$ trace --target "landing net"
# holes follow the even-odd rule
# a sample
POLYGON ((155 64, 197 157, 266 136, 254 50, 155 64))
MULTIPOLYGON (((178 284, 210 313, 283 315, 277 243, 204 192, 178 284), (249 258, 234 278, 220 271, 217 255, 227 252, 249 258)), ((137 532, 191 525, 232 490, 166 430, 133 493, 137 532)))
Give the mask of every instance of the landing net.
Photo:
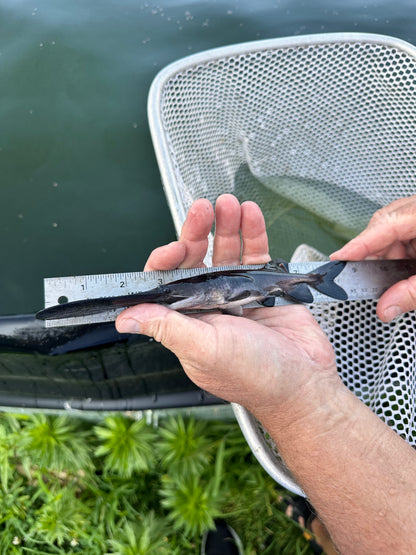
MULTIPOLYGON (((192 201, 204 196, 213 202, 222 193, 235 193, 240 200, 252 199, 260 203, 270 223, 294 213, 293 226, 289 223, 273 239, 273 255, 279 256, 279 240, 283 250, 286 240, 282 233, 299 235, 299 241, 321 247, 302 234, 304 221, 310 219, 317 230, 317 244, 325 233, 343 243, 364 228, 374 211, 396 199, 416 193, 416 48, 392 37, 367 34, 325 34, 246 43, 208 51, 178 61, 161 71, 154 81, 149 96, 149 119, 157 157, 167 198, 178 233, 192 201)), ((335 349, 340 376, 346 385, 392 428, 412 445, 416 446, 415 395, 416 322, 414 313, 405 315, 392 324, 382 324, 375 315, 375 301, 358 301, 313 306, 312 311, 335 349)), ((262 464, 278 481, 290 489, 300 492, 299 487, 282 462, 274 444, 256 421, 241 407, 234 409, 248 441, 262 464)), ((310 259, 310 248, 296 254, 297 261, 310 259)))

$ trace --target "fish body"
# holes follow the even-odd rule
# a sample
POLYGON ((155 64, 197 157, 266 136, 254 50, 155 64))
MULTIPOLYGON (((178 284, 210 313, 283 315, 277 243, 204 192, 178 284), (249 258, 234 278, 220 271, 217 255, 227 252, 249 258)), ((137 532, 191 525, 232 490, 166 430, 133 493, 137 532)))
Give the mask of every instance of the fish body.
POLYGON ((347 300, 347 293, 333 281, 345 266, 344 262, 336 261, 327 263, 308 274, 290 273, 287 269, 287 264, 280 261, 273 261, 258 269, 215 271, 167 283, 150 290, 128 295, 76 301, 50 307, 38 312, 37 318, 45 320, 84 316, 95 314, 111 309, 124 308, 143 303, 156 303, 165 305, 175 310, 187 312, 195 310, 220 310, 224 312, 241 314, 244 306, 255 301, 265 306, 274 306, 276 297, 283 295, 295 302, 309 303, 314 301, 309 286, 335 299, 347 300))

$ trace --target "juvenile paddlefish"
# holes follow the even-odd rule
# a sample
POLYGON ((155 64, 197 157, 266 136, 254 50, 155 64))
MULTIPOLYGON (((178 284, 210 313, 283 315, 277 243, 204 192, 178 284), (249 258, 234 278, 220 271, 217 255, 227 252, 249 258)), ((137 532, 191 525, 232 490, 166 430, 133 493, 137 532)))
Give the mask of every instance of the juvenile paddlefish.
POLYGON ((62 319, 96 314, 113 309, 125 308, 143 303, 156 303, 168 306, 172 309, 184 312, 211 310, 219 310, 226 313, 241 315, 244 305, 255 302, 267 307, 272 307, 275 303, 275 297, 284 296, 293 302, 310 303, 314 300, 309 286, 328 296, 338 300, 347 300, 347 293, 333 281, 344 268, 345 262, 335 261, 324 264, 308 274, 289 273, 286 261, 274 260, 257 269, 243 270, 242 269, 214 271, 170 282, 149 290, 127 295, 80 300, 52 306, 38 312, 36 318, 43 320, 62 319))

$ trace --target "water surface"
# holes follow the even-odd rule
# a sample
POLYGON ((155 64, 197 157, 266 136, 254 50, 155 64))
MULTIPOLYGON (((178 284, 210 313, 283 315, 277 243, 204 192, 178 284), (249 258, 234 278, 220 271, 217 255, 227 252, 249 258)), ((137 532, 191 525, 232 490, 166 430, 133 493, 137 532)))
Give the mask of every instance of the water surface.
MULTIPOLYGON (((174 230, 164 196, 147 126, 146 101, 149 87, 158 70, 178 58, 213 47, 239 42, 283 36, 322 32, 353 31, 389 34, 416 44, 416 18, 413 2, 351 1, 342 5, 337 1, 211 1, 165 1, 154 3, 129 0, 40 0, 0 0, 0 257, 0 314, 13 314, 37 311, 42 305, 42 279, 46 276, 112 272, 141 269, 151 248, 174 239, 174 230)), ((308 235, 308 219, 295 217, 297 208, 283 203, 279 209, 290 209, 294 228, 293 241, 302 242, 308 235)), ((322 231, 317 246, 330 250, 343 236, 333 237, 321 222, 322 231)))

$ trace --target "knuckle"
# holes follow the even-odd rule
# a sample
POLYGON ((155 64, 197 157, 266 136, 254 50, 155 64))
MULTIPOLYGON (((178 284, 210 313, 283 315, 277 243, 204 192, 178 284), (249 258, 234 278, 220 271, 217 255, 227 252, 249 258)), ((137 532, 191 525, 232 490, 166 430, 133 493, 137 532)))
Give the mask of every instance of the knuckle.
POLYGON ((407 307, 408 310, 412 310, 416 309, 416 275, 409 277, 406 283, 407 287, 408 306, 407 307))
POLYGON ((162 316, 154 319, 149 322, 149 331, 154 340, 168 347, 174 342, 175 330, 175 325, 172 321, 173 314, 171 310, 162 316))
POLYGON ((382 297, 383 307, 398 306, 403 313, 416 310, 416 275, 399 282, 395 285, 382 297))
POLYGON ((375 225, 379 225, 380 223, 384 223, 391 220, 392 216, 395 212, 391 210, 391 206, 386 206, 381 208, 375 212, 374 213, 370 219, 369 224, 371 226, 375 225))
POLYGON ((401 220, 402 218, 413 217, 416 209, 416 195, 402 199, 398 199, 381 208, 374 213, 370 220, 370 225, 375 225, 387 223, 394 223, 401 220))

